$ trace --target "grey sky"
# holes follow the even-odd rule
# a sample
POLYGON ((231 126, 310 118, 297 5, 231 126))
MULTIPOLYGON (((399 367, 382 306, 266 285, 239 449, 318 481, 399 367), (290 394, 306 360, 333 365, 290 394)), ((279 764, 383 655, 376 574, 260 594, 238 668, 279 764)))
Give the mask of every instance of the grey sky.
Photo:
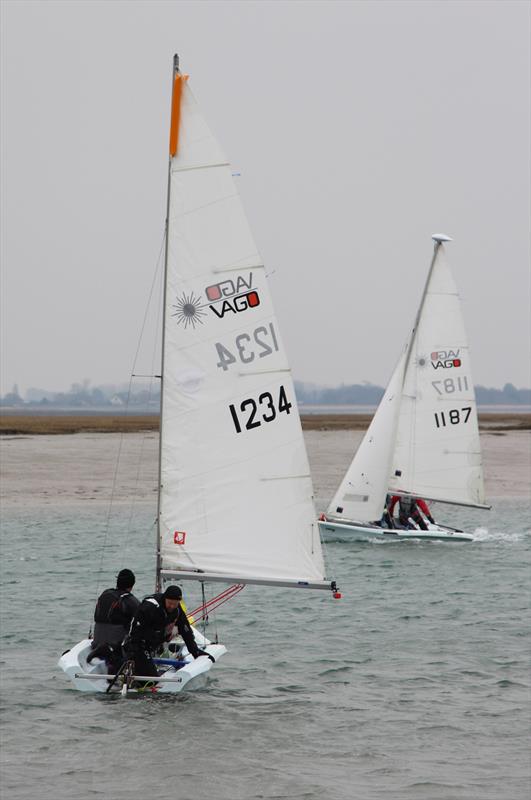
POLYGON ((522 1, 312 2, 22 2, 2 3, 2 393, 14 385, 60 389, 89 376, 94 384, 127 380, 162 237, 165 208, 171 57, 177 52, 208 122, 240 176, 238 185, 256 242, 268 268, 276 310, 295 378, 323 384, 369 381, 385 385, 413 319, 431 256, 431 233, 441 231, 455 237, 447 252, 463 299, 476 383, 499 386, 507 381, 530 386, 530 3, 522 1))

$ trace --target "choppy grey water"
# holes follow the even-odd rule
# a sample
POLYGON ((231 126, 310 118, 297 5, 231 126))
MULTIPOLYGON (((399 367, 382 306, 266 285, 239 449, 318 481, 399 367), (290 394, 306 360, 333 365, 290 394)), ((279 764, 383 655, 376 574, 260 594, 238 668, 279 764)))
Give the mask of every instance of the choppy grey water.
MULTIPOLYGON (((472 544, 328 543, 327 560, 344 593, 341 601, 316 593, 248 587, 216 616, 219 635, 230 649, 203 688, 177 697, 110 698, 76 693, 55 666, 60 653, 87 633, 94 604, 105 515, 99 508, 80 513, 78 505, 7 510, 3 515, 2 538, 3 800, 84 798, 137 799, 154 796, 211 800, 269 798, 326 798, 458 800, 524 800, 530 791, 528 743, 529 697, 528 582, 531 542, 527 500, 497 500, 490 515, 455 509, 453 520, 478 529, 479 541, 472 544)), ((144 505, 135 511, 134 534, 125 538, 129 515, 122 510, 110 524, 111 533, 100 588, 110 585, 118 568, 130 565, 137 573, 137 594, 151 592, 154 566, 151 523, 154 508, 144 505)))

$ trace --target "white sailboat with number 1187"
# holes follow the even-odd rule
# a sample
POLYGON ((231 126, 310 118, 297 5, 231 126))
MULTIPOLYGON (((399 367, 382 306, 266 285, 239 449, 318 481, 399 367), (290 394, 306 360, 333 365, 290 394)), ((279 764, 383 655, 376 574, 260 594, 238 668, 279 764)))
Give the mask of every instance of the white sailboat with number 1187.
POLYGON ((469 351, 457 289, 445 258, 444 243, 451 240, 443 235, 434 235, 434 252, 422 298, 411 334, 369 428, 325 514, 321 516, 320 525, 322 533, 362 538, 389 538, 458 541, 471 541, 471 534, 439 524, 426 524, 427 530, 402 527, 382 518, 387 495, 391 495, 486 509, 476 405, 470 367, 469 351))
MULTIPOLYGON (((226 157, 206 125, 175 56, 174 62, 166 234, 159 495, 156 583, 190 581, 235 583, 234 591, 246 583, 298 588, 328 589, 339 596, 334 583, 326 580, 319 531, 315 516, 312 484, 292 379, 269 294, 264 266, 252 238, 226 157)), ((109 685, 103 661, 85 662, 91 643, 87 638, 61 656, 60 665, 80 691, 106 691, 109 685)), ((164 661, 156 688, 161 692, 179 692, 192 678, 213 668, 206 655, 193 660, 178 640, 164 661)), ((226 651, 223 645, 213 644, 194 628, 197 644, 217 659, 226 651)), ((114 686, 129 689, 122 679, 114 686)))

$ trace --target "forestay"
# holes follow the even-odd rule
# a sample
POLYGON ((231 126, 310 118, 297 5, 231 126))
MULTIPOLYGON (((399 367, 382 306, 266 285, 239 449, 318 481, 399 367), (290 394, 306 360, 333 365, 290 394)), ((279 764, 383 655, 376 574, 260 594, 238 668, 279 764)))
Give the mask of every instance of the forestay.
POLYGON ((253 241, 226 157, 208 129, 183 78, 177 73, 182 89, 178 149, 170 164, 170 173, 164 339, 161 437, 160 552, 162 572, 178 569, 226 574, 239 579, 255 578, 274 583, 278 581, 319 582, 324 580, 324 567, 313 502, 313 490, 291 375, 267 286, 264 266, 253 241))
POLYGON ((408 350, 390 481, 390 488, 434 500, 467 505, 483 505, 485 501, 481 455, 474 388, 470 368, 469 350, 457 288, 447 264, 443 243, 447 237, 434 237, 436 244, 430 272, 408 350))

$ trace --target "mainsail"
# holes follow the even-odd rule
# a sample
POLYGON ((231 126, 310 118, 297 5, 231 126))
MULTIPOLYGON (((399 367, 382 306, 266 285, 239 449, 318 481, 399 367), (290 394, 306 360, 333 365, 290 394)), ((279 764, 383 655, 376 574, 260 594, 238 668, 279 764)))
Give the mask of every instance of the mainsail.
POLYGON ((168 206, 163 363, 159 522, 160 538, 159 569, 164 576, 177 571, 177 576, 330 588, 330 582, 324 582, 324 566, 313 501, 313 490, 291 374, 267 286, 264 265, 252 237, 226 157, 208 129, 185 79, 175 64, 168 206))
POLYGON ((432 262, 413 330, 368 430, 338 490, 327 510, 328 515, 356 521, 371 521, 380 519, 387 491, 402 493, 448 503, 486 507, 476 405, 470 367, 469 351, 457 289, 446 260, 443 243, 449 238, 437 234, 432 262))
POLYGON ((430 272, 408 350, 390 481, 390 488, 433 500, 450 503, 474 506, 485 506, 482 462, 474 387, 471 374, 469 349, 458 292, 447 262, 443 243, 448 237, 434 235, 435 247, 430 272))

